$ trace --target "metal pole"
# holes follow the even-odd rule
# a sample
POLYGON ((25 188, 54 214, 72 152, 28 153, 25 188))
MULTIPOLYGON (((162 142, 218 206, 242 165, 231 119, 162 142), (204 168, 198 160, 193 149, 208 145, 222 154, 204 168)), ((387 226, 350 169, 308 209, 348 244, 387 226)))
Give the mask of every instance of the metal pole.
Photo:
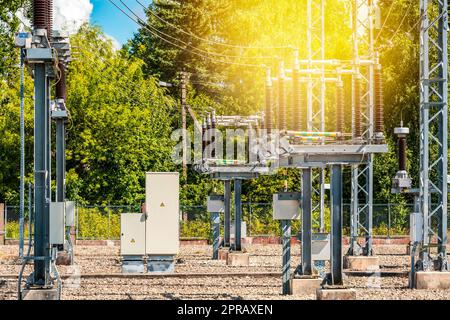
POLYGON ((331 216, 332 214, 331 225, 332 232, 331 239, 331 248, 332 252, 331 257, 331 285, 343 285, 342 268, 342 165, 332 165, 331 184, 331 216))
POLYGON ((291 247, 291 220, 281 220, 282 230, 282 244, 283 248, 282 263, 282 295, 286 295, 290 294, 290 269, 291 247))
POLYGON ((230 236, 231 214, 231 181, 229 180, 225 180, 224 183, 224 243, 223 247, 230 247, 230 236))
POLYGON ((24 117, 24 56, 25 52, 24 49, 21 49, 20 54, 20 208, 19 215, 20 213, 19 223, 19 257, 23 259, 24 241, 24 220, 25 198, 25 184, 24 180, 25 174, 25 140, 24 117))
POLYGON ((65 202, 65 125, 63 119, 56 119, 56 158, 57 156, 56 163, 56 202, 65 202))
POLYGON ((312 275, 312 253, 311 249, 312 243, 312 191, 312 168, 303 169, 302 178, 302 235, 302 239, 301 243, 302 247, 301 256, 302 256, 301 267, 302 275, 312 275))
POLYGON ((36 258, 34 261, 34 284, 39 285, 46 285, 48 281, 47 277, 50 266, 49 225, 49 199, 47 196, 47 177, 49 174, 47 164, 47 127, 48 121, 46 109, 47 105, 47 89, 46 68, 45 64, 36 64, 34 70, 35 100, 34 136, 35 196, 35 241, 34 254, 36 258))
POLYGON ((234 182, 235 207, 235 243, 234 250, 237 251, 241 251, 241 230, 242 208, 241 197, 242 185, 242 181, 239 179, 235 179, 234 182))
POLYGON ((182 124, 182 131, 183 147, 182 164, 183 172, 183 176, 186 182, 187 174, 187 139, 186 135, 187 125, 186 113, 187 97, 187 88, 186 84, 187 76, 185 72, 181 72, 181 102, 182 124))
POLYGON ((220 214, 218 213, 211 213, 211 231, 213 243, 213 252, 212 259, 217 261, 218 257, 219 244, 220 234, 220 214))

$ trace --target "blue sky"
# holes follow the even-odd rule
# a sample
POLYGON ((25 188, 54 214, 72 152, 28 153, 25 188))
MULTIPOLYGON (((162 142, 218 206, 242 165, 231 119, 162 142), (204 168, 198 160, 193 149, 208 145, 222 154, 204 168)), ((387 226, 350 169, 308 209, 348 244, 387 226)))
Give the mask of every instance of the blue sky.
MULTIPOLYGON (((106 34, 116 39, 121 44, 123 44, 132 37, 133 33, 137 31, 138 25, 122 13, 107 0, 90 0, 93 5, 93 11, 90 18, 91 23, 101 26, 106 34)), ((142 6, 134 0, 122 0, 137 14, 144 19, 145 16, 142 6)), ((147 6, 151 3, 151 0, 138 0, 147 6)), ((119 5, 121 5, 120 0, 114 1, 119 5)), ((131 13, 130 16, 134 17, 131 13)))

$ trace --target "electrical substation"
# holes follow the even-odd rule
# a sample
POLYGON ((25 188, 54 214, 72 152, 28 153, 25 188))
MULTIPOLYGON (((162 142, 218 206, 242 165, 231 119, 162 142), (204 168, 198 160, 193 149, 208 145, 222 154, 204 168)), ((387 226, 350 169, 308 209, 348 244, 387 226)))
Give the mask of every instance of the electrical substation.
POLYGON ((89 267, 84 246, 80 253, 73 237, 76 226, 76 203, 66 198, 66 125, 71 111, 67 105, 66 71, 71 60, 69 35, 52 27, 52 1, 33 0, 33 32, 16 35, 16 45, 23 53, 23 62, 34 81, 34 184, 30 186, 30 223, 28 249, 23 250, 23 233, 21 240, 20 272, 16 275, 17 299, 54 300, 76 297, 84 291, 101 300, 100 288, 118 281, 118 287, 128 287, 128 292, 142 292, 137 298, 234 298, 240 296, 255 298, 264 292, 266 298, 309 298, 321 300, 350 300, 376 297, 364 292, 363 282, 376 279, 381 283, 377 290, 382 293, 385 285, 401 289, 407 297, 429 290, 443 290, 443 297, 447 299, 450 288, 450 265, 448 261, 447 217, 448 131, 448 0, 432 1, 420 0, 420 80, 420 154, 415 158, 420 164, 420 179, 412 179, 407 169, 407 138, 411 131, 400 122, 394 131, 397 141, 398 171, 392 179, 392 194, 403 194, 415 203, 409 215, 409 243, 400 245, 402 252, 391 253, 388 243, 376 244, 373 231, 374 185, 374 158, 390 151, 385 136, 382 67, 375 43, 376 5, 370 0, 351 0, 352 12, 347 21, 352 27, 352 60, 335 59, 325 52, 326 0, 307 0, 307 56, 301 56, 298 49, 292 47, 292 59, 278 62, 277 68, 261 67, 257 71, 265 76, 265 102, 258 113, 247 115, 219 114, 212 108, 197 118, 186 102, 189 77, 183 72, 181 82, 181 114, 183 125, 183 172, 141 172, 145 182, 145 201, 140 212, 128 212, 120 214, 120 242, 106 246, 101 257, 89 267), (208 244, 188 244, 179 236, 183 213, 179 201, 187 164, 186 119, 188 112, 194 121, 194 128, 201 136, 201 156, 192 166, 196 172, 223 185, 223 191, 203 195, 211 230, 208 244), (270 255, 249 236, 249 226, 243 215, 243 184, 247 181, 274 175, 285 169, 299 170, 302 184, 291 190, 286 185, 273 195, 270 210, 273 220, 279 222, 279 237, 270 255), (74 276, 60 273, 75 265, 81 267, 79 288, 65 287, 65 283, 74 276), (349 189, 351 196, 348 237, 344 233, 344 187, 349 189), (56 163, 56 195, 52 194, 52 161, 56 163), (215 296, 207 294, 209 281, 221 292, 215 296), (398 269, 386 262, 386 256, 395 256, 398 269), (344 185, 343 174, 351 173, 351 185, 344 185), (200 291, 191 295, 186 290, 197 286, 200 291), (300 226, 298 235, 291 230, 298 222, 300 226), (346 101, 345 89, 351 93, 351 101, 346 101), (248 288, 244 281, 250 281, 254 287, 248 288), (56 154, 51 152, 54 139, 56 154), (397 287, 395 277, 401 278, 397 287))

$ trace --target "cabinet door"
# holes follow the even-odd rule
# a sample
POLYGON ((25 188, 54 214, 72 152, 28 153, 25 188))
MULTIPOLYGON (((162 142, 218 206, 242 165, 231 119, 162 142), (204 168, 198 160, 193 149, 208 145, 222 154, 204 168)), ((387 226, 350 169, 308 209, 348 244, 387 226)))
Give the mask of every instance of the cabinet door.
POLYGON ((146 173, 146 211, 147 215, 146 228, 146 253, 149 255, 174 255, 178 254, 179 246, 179 173, 146 173))
POLYGON ((145 214, 135 213, 122 213, 121 216, 121 255, 145 255, 145 214))

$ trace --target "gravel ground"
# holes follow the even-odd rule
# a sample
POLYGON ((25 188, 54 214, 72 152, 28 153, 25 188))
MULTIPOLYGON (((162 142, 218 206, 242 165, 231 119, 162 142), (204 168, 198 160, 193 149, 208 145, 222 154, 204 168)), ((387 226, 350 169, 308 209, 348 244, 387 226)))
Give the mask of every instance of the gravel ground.
MULTIPOLYGON (((282 299, 315 299, 314 295, 281 296, 281 279, 277 276, 229 276, 222 278, 207 275, 209 274, 281 272, 281 245, 254 245, 246 248, 250 255, 250 267, 234 267, 226 266, 224 261, 211 261, 211 246, 182 246, 176 262, 175 273, 181 274, 192 273, 201 274, 201 276, 191 277, 137 278, 118 278, 96 277, 83 278, 78 282, 77 278, 71 277, 63 282, 63 299, 71 300, 90 299, 282 299)), ((407 290, 408 279, 404 277, 362 277, 350 276, 345 278, 345 285, 357 290, 357 299, 443 299, 450 300, 450 292, 442 290, 407 290)), ((121 273, 119 247, 111 246, 76 246, 75 251, 76 267, 59 266, 59 270, 62 275, 72 275, 78 272, 82 275, 93 274, 106 274, 121 273)), ((17 246, 0 246, 0 299, 16 299, 16 280, 1 276, 18 274, 20 267, 17 257, 17 246)), ((375 246, 374 250, 380 258, 380 270, 385 271, 407 271, 410 267, 405 245, 375 246)), ((297 244, 292 250, 292 271, 299 262, 300 249, 297 244)), ((32 269, 26 268, 25 276, 30 273, 32 269)))

